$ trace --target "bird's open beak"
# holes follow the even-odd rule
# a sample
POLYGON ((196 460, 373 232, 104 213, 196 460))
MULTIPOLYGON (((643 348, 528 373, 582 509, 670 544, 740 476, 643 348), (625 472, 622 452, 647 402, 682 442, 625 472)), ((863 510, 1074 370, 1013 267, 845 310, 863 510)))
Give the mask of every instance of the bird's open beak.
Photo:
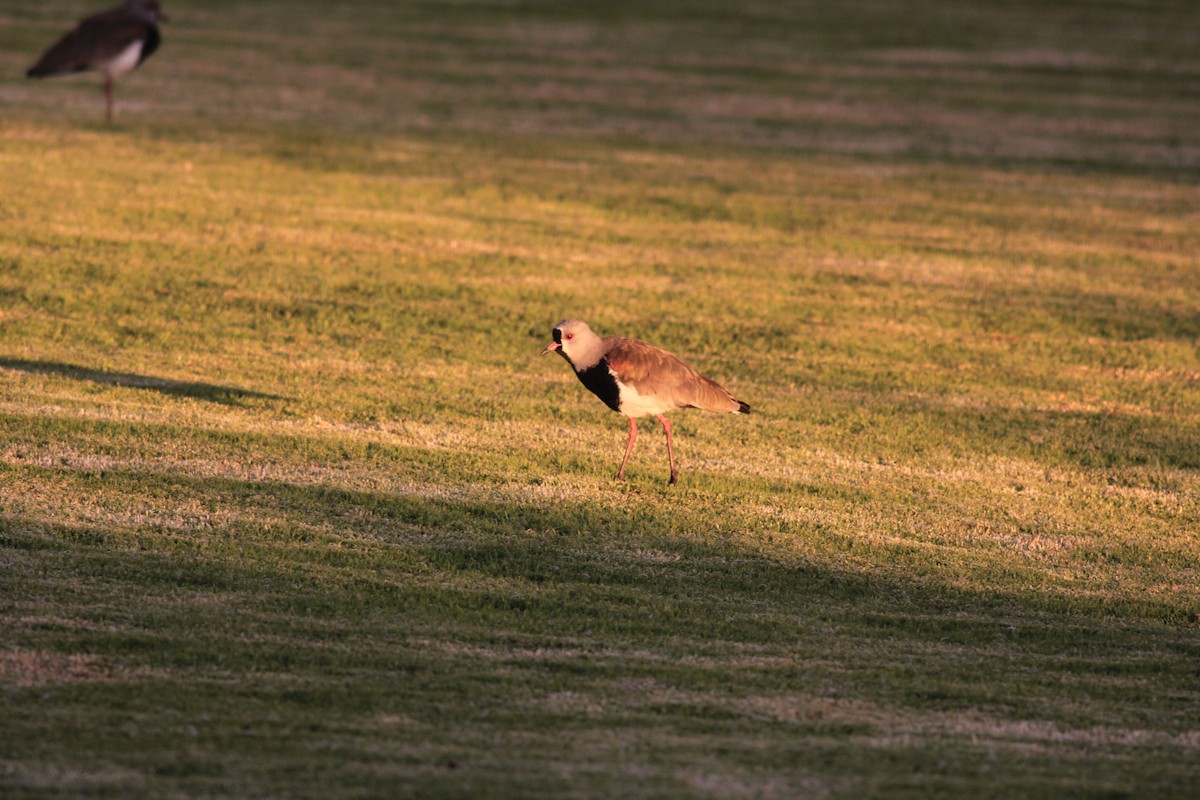
POLYGON ((557 342, 551 342, 541 353, 542 356, 549 354, 551 352, 560 348, 561 344, 557 342))

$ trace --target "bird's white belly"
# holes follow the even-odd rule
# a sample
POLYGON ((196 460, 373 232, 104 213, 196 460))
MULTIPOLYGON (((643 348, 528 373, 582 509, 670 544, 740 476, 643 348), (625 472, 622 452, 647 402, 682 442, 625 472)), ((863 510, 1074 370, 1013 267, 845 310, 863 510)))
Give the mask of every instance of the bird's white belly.
POLYGON ((132 71, 139 62, 144 40, 136 40, 115 57, 99 65, 99 69, 111 77, 116 77, 132 71))
POLYGON ((619 400, 621 413, 632 418, 637 418, 649 415, 658 415, 674 409, 676 405, 665 401, 652 395, 643 395, 627 384, 619 384, 619 400))

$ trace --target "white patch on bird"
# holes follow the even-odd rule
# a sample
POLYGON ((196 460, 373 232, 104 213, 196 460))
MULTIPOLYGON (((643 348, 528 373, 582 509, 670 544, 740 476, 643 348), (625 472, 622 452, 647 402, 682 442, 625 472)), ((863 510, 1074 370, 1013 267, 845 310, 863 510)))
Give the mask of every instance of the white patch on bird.
POLYGON ((115 57, 98 65, 99 70, 111 77, 116 77, 132 71, 139 62, 144 41, 139 39, 129 45, 115 57))
POLYGON ((652 395, 641 395, 631 386, 622 382, 617 374, 610 367, 610 372, 617 378, 619 393, 620 412, 627 417, 638 418, 650 415, 658 415, 677 408, 674 404, 652 395))

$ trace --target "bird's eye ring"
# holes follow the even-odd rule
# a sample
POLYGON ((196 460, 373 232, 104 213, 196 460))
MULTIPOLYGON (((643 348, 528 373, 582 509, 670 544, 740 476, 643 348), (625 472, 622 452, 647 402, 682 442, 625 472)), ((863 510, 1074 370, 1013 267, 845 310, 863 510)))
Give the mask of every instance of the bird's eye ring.
POLYGON ((565 335, 565 337, 567 340, 571 340, 573 338, 574 334, 571 334, 569 333, 565 335))

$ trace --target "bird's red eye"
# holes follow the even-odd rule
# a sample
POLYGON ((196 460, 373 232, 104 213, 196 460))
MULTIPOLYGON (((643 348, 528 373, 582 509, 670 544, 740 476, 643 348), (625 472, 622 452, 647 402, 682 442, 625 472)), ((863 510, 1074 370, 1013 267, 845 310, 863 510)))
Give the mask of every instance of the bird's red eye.
POLYGON ((574 334, 571 334, 569 333, 565 335, 565 337, 567 340, 571 340, 573 338, 574 334))

